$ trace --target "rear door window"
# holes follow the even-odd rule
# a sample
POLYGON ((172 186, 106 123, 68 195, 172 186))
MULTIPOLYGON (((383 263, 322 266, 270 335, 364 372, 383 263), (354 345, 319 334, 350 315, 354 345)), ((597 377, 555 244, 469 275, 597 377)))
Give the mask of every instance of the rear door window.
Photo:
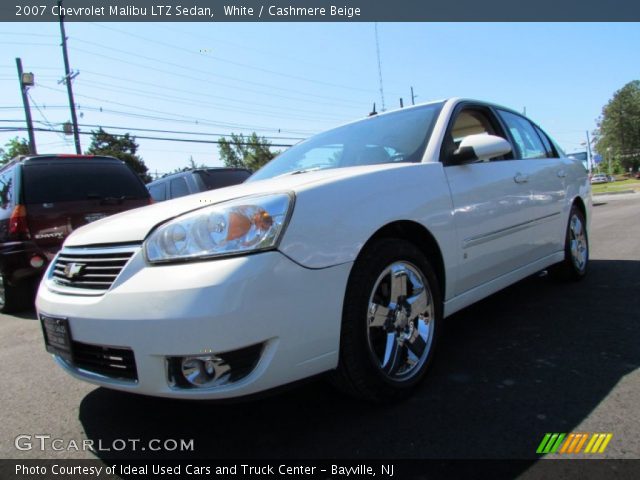
POLYGON ((499 114, 507 126, 515 143, 520 153, 520 158, 526 159, 547 158, 547 153, 546 149, 531 123, 525 118, 513 113, 501 110, 498 110, 499 114))
POLYGON ((534 127, 539 136, 542 141, 546 151, 548 158, 557 158, 558 156, 553 147, 551 142, 545 133, 541 129, 534 125, 534 127))
POLYGON ((176 198, 184 196, 191 194, 190 193, 186 180, 182 177, 181 177, 170 180, 170 198, 176 198))
POLYGON ((26 204, 35 204, 77 201, 84 201, 88 199, 144 199, 149 197, 148 192, 138 177, 124 164, 92 162, 66 162, 54 161, 50 163, 39 163, 25 164, 23 169, 24 199, 26 204))

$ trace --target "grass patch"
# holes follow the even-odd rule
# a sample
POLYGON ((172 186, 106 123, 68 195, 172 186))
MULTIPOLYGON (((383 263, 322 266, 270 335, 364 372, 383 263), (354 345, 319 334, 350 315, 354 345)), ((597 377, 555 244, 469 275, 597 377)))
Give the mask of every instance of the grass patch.
POLYGON ((640 181, 636 179, 629 179, 625 180, 602 184, 598 184, 592 185, 592 193, 605 193, 616 192, 625 190, 629 190, 640 191, 640 181))

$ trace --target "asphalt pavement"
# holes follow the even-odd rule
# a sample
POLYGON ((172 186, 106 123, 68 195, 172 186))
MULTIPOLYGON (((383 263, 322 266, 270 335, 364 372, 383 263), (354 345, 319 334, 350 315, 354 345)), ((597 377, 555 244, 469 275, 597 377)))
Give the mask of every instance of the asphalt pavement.
POLYGON ((521 458, 537 460, 536 448, 546 432, 608 432, 614 435, 602 458, 640 458, 640 194, 594 198, 589 274, 582 283, 558 283, 540 276, 531 277, 449 318, 430 374, 413 397, 396 405, 371 406, 338 393, 320 378, 264 398, 234 403, 176 401, 125 394, 79 382, 62 372, 44 350, 40 325, 33 312, 18 316, 0 315, 0 406, 0 458, 101 458, 107 460, 163 457, 284 459, 345 458, 521 458), (151 440, 193 440, 194 451, 106 450, 95 453, 71 450, 39 449, 36 440, 31 450, 17 450, 14 440, 20 435, 48 435, 65 443, 89 440, 108 448, 120 439, 140 439, 139 447, 151 440))

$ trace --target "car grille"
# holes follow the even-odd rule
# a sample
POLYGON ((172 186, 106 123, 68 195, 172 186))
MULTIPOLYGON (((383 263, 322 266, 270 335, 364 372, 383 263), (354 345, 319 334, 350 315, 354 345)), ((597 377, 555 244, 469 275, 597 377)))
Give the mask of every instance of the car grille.
POLYGON ((100 346, 73 341, 72 343, 73 361, 74 366, 83 370, 116 379, 120 379, 137 381, 138 377, 133 350, 126 348, 119 348, 100 346))
POLYGON ((93 290, 99 293, 107 291, 135 252, 135 247, 122 248, 80 249, 65 248, 57 257, 51 275, 53 282, 61 286, 79 289, 93 290))

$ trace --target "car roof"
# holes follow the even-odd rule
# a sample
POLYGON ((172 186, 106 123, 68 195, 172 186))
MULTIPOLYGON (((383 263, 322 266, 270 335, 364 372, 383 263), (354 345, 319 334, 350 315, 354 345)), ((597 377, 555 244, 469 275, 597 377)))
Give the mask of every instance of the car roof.
POLYGON ((21 155, 13 159, 1 168, 0 171, 3 171, 12 167, 18 164, 32 164, 45 163, 69 160, 73 162, 78 161, 87 160, 92 162, 120 164, 124 164, 125 162, 114 157, 102 155, 88 155, 66 154, 40 154, 36 155, 21 155))
POLYGON ((198 172, 219 171, 243 171, 251 174, 251 171, 248 169, 240 167, 198 167, 196 168, 190 169, 178 172, 171 173, 163 175, 162 177, 155 180, 146 184, 148 186, 152 186, 177 177, 187 175, 198 172))

